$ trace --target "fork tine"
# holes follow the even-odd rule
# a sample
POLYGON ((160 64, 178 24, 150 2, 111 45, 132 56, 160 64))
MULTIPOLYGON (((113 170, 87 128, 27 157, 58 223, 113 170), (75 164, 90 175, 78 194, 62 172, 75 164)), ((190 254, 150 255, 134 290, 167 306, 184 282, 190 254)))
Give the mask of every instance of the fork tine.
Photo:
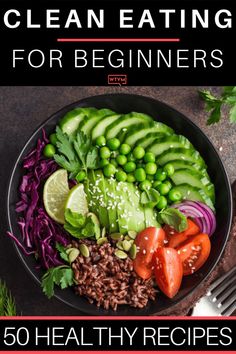
MULTIPOLYGON (((234 303, 228 304, 229 306, 222 312, 221 313, 222 316, 229 316, 233 313, 236 308, 236 301, 233 302, 234 303)), ((236 296, 235 299, 236 300, 236 296)))
POLYGON ((236 271, 236 266, 234 267, 230 270, 230 271, 223 275, 215 281, 213 283, 209 288, 209 292, 211 292, 212 293, 217 286, 218 288, 218 284, 219 285, 234 272, 236 271))
POLYGON ((236 291, 233 291, 224 302, 225 303, 222 303, 217 306, 220 310, 221 314, 222 313, 232 304, 236 301, 236 291))
POLYGON ((217 296, 221 294, 230 284, 236 280, 236 273, 234 274, 231 273, 232 276, 229 276, 229 274, 227 274, 228 276, 224 278, 224 279, 218 287, 215 287, 214 290, 212 290, 209 296, 210 301, 215 302, 217 300, 217 296))
POLYGON ((214 303, 216 304, 218 308, 222 307, 218 305, 222 305, 222 304, 229 296, 230 295, 236 290, 236 284, 232 287, 230 287, 227 289, 221 294, 217 297, 217 301, 214 303))

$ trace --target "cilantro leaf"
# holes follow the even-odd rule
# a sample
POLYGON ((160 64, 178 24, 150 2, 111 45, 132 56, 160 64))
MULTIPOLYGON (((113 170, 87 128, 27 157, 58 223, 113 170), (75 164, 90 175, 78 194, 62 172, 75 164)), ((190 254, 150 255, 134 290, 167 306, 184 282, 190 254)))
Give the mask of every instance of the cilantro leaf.
POLYGON ((72 226, 76 228, 81 228, 85 223, 86 217, 81 214, 73 212, 71 210, 67 208, 65 211, 65 218, 66 222, 67 222, 72 226))
POLYGON ((65 261, 69 263, 70 263, 69 261, 68 254, 66 252, 66 248, 61 244, 57 242, 55 246, 56 248, 59 252, 61 258, 65 261))
POLYGON ((141 193, 141 200, 140 198, 141 204, 142 204, 152 208, 158 203, 160 196, 159 192, 153 188, 148 189, 150 190, 146 190, 141 193))
POLYGON ((98 149, 95 147, 89 150, 87 155, 86 158, 86 165, 88 169, 94 169, 98 168, 98 149))
POLYGON ((93 215, 85 216, 84 215, 77 213, 73 212, 69 209, 65 209, 65 218, 66 222, 64 225, 64 229, 73 236, 79 239, 86 238, 93 238, 95 237, 96 239, 100 237, 100 228, 98 222, 91 216, 93 215))
POLYGON ((43 275, 41 285, 43 291, 48 298, 51 298, 54 294, 54 288, 55 284, 61 287, 61 289, 71 286, 74 284, 74 274, 72 269, 68 266, 63 265, 61 266, 60 266, 48 269, 47 272, 43 275))
POLYGON ((163 222, 163 223, 173 227, 177 232, 182 232, 187 229, 188 225, 187 223, 187 219, 185 215, 181 213, 178 209, 172 208, 167 208, 159 212, 159 216, 160 215, 163 222))
POLYGON ((54 157, 55 160, 57 164, 68 171, 73 173, 76 174, 80 170, 81 166, 79 162, 77 161, 69 161, 62 155, 55 154, 54 157))
POLYGON ((62 131, 57 125, 56 129, 57 143, 57 147, 60 153, 64 155, 69 161, 78 161, 78 159, 73 148, 73 138, 69 138, 65 133, 64 135, 62 131))
POLYGON ((219 121, 221 117, 221 104, 218 104, 211 112, 209 117, 207 121, 207 125, 211 125, 211 124, 219 122, 219 121))
POLYGON ((0 316, 16 316, 16 308, 15 301, 7 287, 5 283, 1 279, 0 281, 0 316))

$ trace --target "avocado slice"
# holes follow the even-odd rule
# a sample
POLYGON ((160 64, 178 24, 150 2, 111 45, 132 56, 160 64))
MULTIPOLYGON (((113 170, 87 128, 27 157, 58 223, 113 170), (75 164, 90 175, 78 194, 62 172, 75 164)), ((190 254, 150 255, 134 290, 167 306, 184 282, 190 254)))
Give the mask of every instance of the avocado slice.
POLYGON ((119 231, 118 222, 117 208, 117 204, 119 196, 115 191, 117 183, 114 179, 115 178, 104 178, 105 192, 106 192, 107 200, 107 207, 109 223, 109 228, 108 228, 111 233, 119 231))

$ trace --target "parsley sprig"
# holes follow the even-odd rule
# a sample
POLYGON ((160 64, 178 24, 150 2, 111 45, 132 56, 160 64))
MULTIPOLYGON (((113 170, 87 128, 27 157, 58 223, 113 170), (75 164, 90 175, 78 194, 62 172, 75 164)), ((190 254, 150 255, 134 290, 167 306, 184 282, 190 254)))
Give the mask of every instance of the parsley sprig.
POLYGON ((75 135, 73 134, 69 136, 63 133, 60 127, 57 126, 56 131, 57 141, 57 145, 58 153, 54 155, 54 159, 58 165, 70 172, 70 178, 74 178, 81 170, 85 170, 86 174, 88 169, 96 169, 98 166, 98 149, 92 145, 91 138, 86 135, 81 131, 77 131, 75 135))
POLYGON ((212 94, 209 90, 203 90, 199 91, 199 94, 201 98, 205 101, 205 107, 206 111, 210 112, 209 119, 208 117, 207 124, 210 125, 219 122, 221 118, 222 108, 223 106, 227 106, 230 108, 229 112, 229 116, 230 122, 235 123, 236 123, 236 86, 225 86, 220 96, 216 96, 212 94))
POLYGON ((16 314, 16 308, 15 301, 7 287, 5 283, 6 282, 4 282, 0 280, 0 316, 15 316, 16 314))

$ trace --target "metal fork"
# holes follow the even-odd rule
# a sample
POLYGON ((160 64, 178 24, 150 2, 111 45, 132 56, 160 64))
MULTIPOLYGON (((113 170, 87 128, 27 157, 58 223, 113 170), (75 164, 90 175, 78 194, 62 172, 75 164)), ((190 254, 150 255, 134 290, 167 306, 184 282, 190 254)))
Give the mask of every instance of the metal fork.
POLYGON ((208 292, 196 305, 193 309, 191 316, 230 316, 236 308, 236 266, 212 283, 209 288, 208 292))

